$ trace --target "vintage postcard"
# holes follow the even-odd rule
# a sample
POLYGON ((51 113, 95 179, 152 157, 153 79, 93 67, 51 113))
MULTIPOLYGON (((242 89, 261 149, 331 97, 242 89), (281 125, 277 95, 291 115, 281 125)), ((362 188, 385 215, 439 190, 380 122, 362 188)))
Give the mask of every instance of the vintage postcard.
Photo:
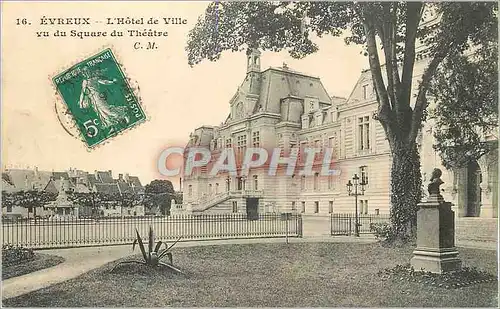
POLYGON ((12 307, 498 307, 498 2, 292 1, 86 1, 2 1, 1 5, 2 205, 2 306, 12 307))

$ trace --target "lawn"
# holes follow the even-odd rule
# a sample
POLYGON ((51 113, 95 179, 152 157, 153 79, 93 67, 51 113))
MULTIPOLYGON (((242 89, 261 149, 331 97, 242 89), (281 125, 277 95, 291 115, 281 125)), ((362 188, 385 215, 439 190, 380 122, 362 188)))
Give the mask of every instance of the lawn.
POLYGON ((10 278, 19 276, 47 268, 55 266, 63 262, 64 258, 57 256, 39 253, 37 251, 30 259, 21 261, 17 263, 7 264, 2 263, 2 281, 10 278))
MULTIPOLYGON (((497 282, 484 283, 448 290, 419 283, 384 280, 376 273, 381 270, 408 263, 413 248, 384 248, 377 244, 331 243, 295 243, 287 245, 283 244, 226 245, 183 248, 173 248, 174 264, 188 272, 187 278, 164 270, 148 270, 139 265, 127 264, 117 267, 114 274, 109 271, 117 262, 111 263, 74 279, 37 291, 4 301, 3 306, 56 307, 163 307, 167 306, 224 307, 284 306, 289 307, 346 307, 350 306, 363 307, 398 306, 459 307, 463 306, 486 307, 497 307, 497 282)), ((460 249, 461 257, 465 264, 497 274, 496 251, 460 249)))

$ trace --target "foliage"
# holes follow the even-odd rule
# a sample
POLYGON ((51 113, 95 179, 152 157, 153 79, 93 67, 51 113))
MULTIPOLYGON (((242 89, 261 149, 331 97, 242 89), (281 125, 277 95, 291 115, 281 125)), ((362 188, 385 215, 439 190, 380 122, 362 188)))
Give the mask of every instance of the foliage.
POLYGON ((382 222, 380 223, 371 223, 370 226, 370 231, 373 232, 374 236, 378 239, 385 240, 391 240, 393 239, 395 234, 392 225, 388 223, 382 222))
POLYGON ((159 241, 155 244, 154 237, 154 232, 152 227, 150 227, 148 237, 148 252, 145 248, 141 237, 137 229, 136 230, 137 237, 133 243, 133 251, 136 244, 138 244, 144 259, 144 263, 150 266, 157 266, 161 261, 164 256, 168 257, 169 263, 172 264, 172 254, 170 250, 180 239, 180 238, 176 241, 170 246, 165 242, 159 241), (163 244, 166 247, 162 250, 160 249, 163 244))
POLYGON ((388 280, 417 282, 423 284, 442 288, 451 289, 459 288, 479 283, 488 282, 493 282, 497 281, 497 277, 484 271, 479 270, 473 267, 463 267, 457 271, 440 274, 433 273, 420 270, 416 270, 409 264, 404 265, 398 265, 395 267, 390 269, 386 269, 378 273, 383 279, 388 280))
POLYGON ((17 206, 29 208, 36 207, 42 207, 52 201, 56 199, 57 195, 52 192, 31 190, 29 191, 8 192, 2 191, 2 207, 10 207, 17 206))
POLYGON ((171 251, 172 247, 176 245, 181 238, 180 236, 173 244, 169 246, 166 242, 159 241, 155 243, 154 232, 152 226, 150 226, 148 237, 148 246, 147 251, 144 243, 140 235, 138 230, 136 229, 137 238, 134 240, 132 250, 134 250, 137 243, 142 254, 143 260, 141 261, 127 261, 118 263, 113 269, 117 266, 124 263, 139 263, 144 264, 148 266, 155 267, 161 265, 165 266, 179 273, 183 273, 180 270, 173 266, 173 257, 171 251), (168 263, 161 261, 164 257, 168 257, 168 263), (165 249, 161 249, 162 245, 164 245, 165 249))
MULTIPOLYGON (((443 163, 448 168, 465 167, 469 162, 477 159, 493 150, 498 148, 498 65, 497 60, 498 54, 497 35, 492 35, 492 31, 483 31, 481 45, 473 47, 474 53, 468 57, 461 54, 454 54, 446 59, 441 67, 436 73, 430 91, 436 101, 440 102, 431 115, 435 120, 439 130, 433 131, 436 139, 435 149, 440 153, 443 163), (488 139, 484 137, 488 135, 493 135, 488 139)), ((497 31, 496 22, 492 27, 497 31)))
POLYGON ((427 95, 432 79, 440 64, 451 53, 460 54, 469 48, 471 43, 480 43, 478 33, 492 30, 487 26, 497 22, 497 3, 450 2, 442 3, 404 2, 216 2, 210 4, 188 35, 187 51, 189 64, 194 65, 205 59, 214 61, 220 58, 222 51, 228 50, 233 51, 256 48, 273 51, 288 50, 293 57, 300 58, 317 51, 319 46, 310 39, 314 34, 320 37, 324 35, 345 36, 346 44, 360 44, 368 58, 374 87, 379 105, 375 117, 382 125, 391 149, 393 161, 391 172, 391 220, 397 235, 402 237, 411 232, 416 220, 416 212, 421 193, 421 180, 419 156, 416 144, 416 138, 425 118, 428 104, 427 95), (413 74, 417 51, 417 39, 427 46, 428 63, 420 79, 416 93, 412 96, 414 80, 413 74), (420 25, 423 18, 431 19, 434 12, 439 18, 439 22, 420 25))
POLYGON ((174 189, 172 184, 171 181, 167 180, 157 180, 159 179, 151 181, 151 183, 146 185, 145 188, 145 193, 151 193, 155 194, 164 193, 174 193, 174 189))
POLYGON ((30 210, 33 210, 33 215, 36 219, 36 211, 37 207, 42 207, 56 199, 57 195, 54 193, 46 191, 29 190, 29 191, 8 192, 2 191, 2 207, 13 207, 15 206, 24 207, 30 210))
POLYGON ((108 194, 100 192, 68 192, 68 199, 77 205, 86 208, 90 208, 93 216, 98 215, 97 211, 100 206, 105 205, 112 207, 115 206, 128 207, 132 207, 143 203, 143 197, 137 194, 130 193, 114 194, 108 194))
POLYGON ((2 266, 7 266, 14 265, 27 262, 35 259, 35 254, 33 249, 27 248, 20 246, 6 245, 2 245, 2 266))
POLYGON ((171 200, 175 197, 175 192, 171 181, 167 180, 153 180, 150 184, 145 185, 145 193, 144 202, 145 206, 149 209, 159 209, 163 215, 168 215, 170 211, 171 204, 171 200))

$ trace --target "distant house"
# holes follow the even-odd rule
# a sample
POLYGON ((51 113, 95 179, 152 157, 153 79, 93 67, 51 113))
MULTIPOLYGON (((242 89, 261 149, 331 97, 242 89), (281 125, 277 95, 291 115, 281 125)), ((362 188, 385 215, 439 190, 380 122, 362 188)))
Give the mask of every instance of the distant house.
MULTIPOLYGON (((93 192, 116 195, 131 194, 137 194, 142 195, 145 191, 143 186, 137 176, 131 176, 127 173, 118 175, 118 179, 113 179, 111 170, 105 171, 101 171, 95 170, 93 174, 85 171, 70 168, 68 171, 39 171, 36 167, 32 170, 28 169, 8 169, 2 172, 2 190, 8 193, 13 192, 36 190, 50 192, 56 194, 60 194, 61 188, 66 192, 88 193, 93 192)), ((108 209, 104 204, 99 206, 99 212, 106 216, 135 215, 144 215, 144 206, 139 206, 129 207, 123 210, 117 206, 112 207, 108 205, 108 209)), ((1 212, 6 216, 29 217, 29 210, 23 207, 14 207, 8 209, 3 207, 1 212)), ((53 214, 55 209, 41 208, 36 210, 37 216, 53 214)), ((80 214, 84 214, 89 213, 88 209, 81 209, 80 214)), ((63 209, 59 207, 63 213, 66 215, 67 209, 63 209)), ((78 213, 78 210, 72 209, 71 214, 78 213)))

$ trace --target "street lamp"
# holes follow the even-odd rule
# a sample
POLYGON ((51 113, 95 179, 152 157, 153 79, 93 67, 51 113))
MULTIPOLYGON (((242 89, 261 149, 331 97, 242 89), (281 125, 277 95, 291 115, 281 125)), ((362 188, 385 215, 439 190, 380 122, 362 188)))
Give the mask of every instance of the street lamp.
POLYGON ((355 198, 355 236, 359 238, 358 210, 358 196, 360 195, 364 195, 365 187, 366 183, 364 175, 359 183, 359 178, 357 174, 354 174, 353 178, 352 179, 352 184, 350 179, 347 184, 346 184, 349 197, 350 196, 354 196, 355 198), (358 192, 358 185, 360 188, 360 192, 358 192), (354 193, 352 190, 354 186, 354 193))

